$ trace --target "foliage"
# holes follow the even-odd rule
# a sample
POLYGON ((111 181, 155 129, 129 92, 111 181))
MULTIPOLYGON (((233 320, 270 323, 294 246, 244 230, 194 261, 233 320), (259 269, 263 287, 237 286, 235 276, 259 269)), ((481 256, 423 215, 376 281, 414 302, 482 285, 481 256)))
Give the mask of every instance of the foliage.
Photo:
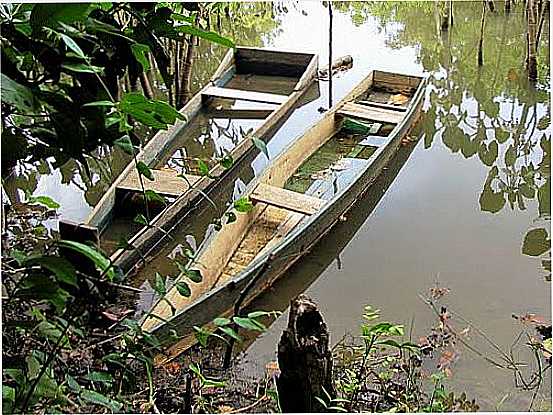
MULTIPOLYGON (((474 400, 469 401, 464 393, 459 395, 447 390, 444 383, 449 363, 438 366, 438 371, 430 376, 424 375, 423 363, 431 351, 427 347, 401 338, 405 335, 403 326, 384 321, 379 321, 379 311, 367 306, 364 311, 360 336, 346 337, 336 346, 333 353, 335 364, 335 382, 339 397, 331 400, 329 395, 318 398, 328 412, 452 412, 456 411, 469 412, 479 410, 474 400)), ((447 338, 437 336, 443 345, 447 345, 447 338)), ((434 345, 432 352, 439 347, 434 345)))

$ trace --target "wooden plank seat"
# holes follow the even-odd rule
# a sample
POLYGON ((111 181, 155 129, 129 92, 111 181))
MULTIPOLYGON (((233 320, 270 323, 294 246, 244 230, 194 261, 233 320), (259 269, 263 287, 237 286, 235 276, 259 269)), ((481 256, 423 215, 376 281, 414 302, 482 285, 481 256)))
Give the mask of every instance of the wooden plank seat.
POLYGON ((250 199, 255 202, 260 202, 262 203, 302 214, 309 215, 316 213, 327 202, 321 199, 285 189, 278 187, 260 183, 250 195, 250 199))
POLYGON ((254 102, 278 104, 282 104, 288 100, 288 96, 275 94, 258 92, 218 87, 209 87, 201 94, 205 97, 213 97, 249 101, 254 102))
POLYGON ((397 124, 404 118, 404 114, 395 110, 380 108, 371 108, 363 105, 347 102, 337 113, 344 116, 348 116, 391 124, 397 124))
POLYGON ((357 104, 361 104, 360 105, 373 107, 387 109, 404 112, 407 108, 407 106, 399 105, 395 105, 384 103, 373 101, 368 101, 362 100, 364 101, 358 101, 357 104))
MULTIPOLYGON (((184 178, 178 176, 178 172, 171 170, 162 170, 150 169, 154 177, 153 181, 143 177, 143 181, 145 190, 153 190, 161 195, 170 196, 179 196, 186 191, 200 179, 200 176, 190 175, 184 175, 190 184, 190 186, 184 178)), ((142 192, 137 170, 132 170, 125 178, 118 183, 117 188, 133 192, 142 192)))

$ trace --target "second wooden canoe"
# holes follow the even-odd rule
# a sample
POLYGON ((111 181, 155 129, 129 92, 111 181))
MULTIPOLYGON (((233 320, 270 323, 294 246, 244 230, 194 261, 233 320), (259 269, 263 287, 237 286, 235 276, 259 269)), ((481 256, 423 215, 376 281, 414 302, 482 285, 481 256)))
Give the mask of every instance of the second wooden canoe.
MULTIPOLYGON (((188 297, 182 296, 174 286, 164 298, 156 303, 142 325, 143 329, 154 334, 162 341, 168 339, 172 330, 182 336, 190 335, 194 326, 202 326, 216 317, 230 314, 239 298, 243 306, 266 289, 321 238, 366 191, 387 165, 411 130, 419 116, 426 82, 424 78, 379 71, 373 71, 314 125, 275 159, 260 177, 248 186, 244 195, 255 205, 249 212, 237 215, 237 220, 224 226, 205 240, 192 265, 201 272, 203 278, 200 283, 190 283, 192 294, 188 297)), ((182 342, 168 351, 172 353, 182 350, 182 342)), ((187 277, 180 275, 176 282, 187 277)))

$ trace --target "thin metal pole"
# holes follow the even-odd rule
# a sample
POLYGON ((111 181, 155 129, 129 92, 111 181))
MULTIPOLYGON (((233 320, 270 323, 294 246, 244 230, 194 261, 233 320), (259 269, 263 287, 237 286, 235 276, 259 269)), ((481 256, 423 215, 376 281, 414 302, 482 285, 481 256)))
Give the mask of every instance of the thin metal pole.
POLYGON ((332 41, 333 23, 333 19, 332 2, 328 0, 329 20, 329 59, 328 63, 329 83, 329 108, 332 107, 333 100, 332 85, 332 41))

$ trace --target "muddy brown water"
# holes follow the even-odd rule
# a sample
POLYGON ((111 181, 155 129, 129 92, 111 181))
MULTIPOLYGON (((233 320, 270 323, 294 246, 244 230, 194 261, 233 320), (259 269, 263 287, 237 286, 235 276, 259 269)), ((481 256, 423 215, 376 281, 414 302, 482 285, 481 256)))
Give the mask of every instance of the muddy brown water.
MULTIPOLYGON (((476 68, 476 55, 480 26, 480 3, 454 2, 454 26, 444 34, 436 24, 436 6, 431 2, 381 2, 369 3, 347 2, 335 4, 333 56, 352 55, 354 68, 334 75, 332 100, 336 102, 373 69, 430 76, 421 130, 422 140, 411 150, 404 150, 370 193, 338 225, 249 308, 283 311, 264 334, 245 343, 238 367, 248 375, 262 374, 267 363, 276 359, 276 346, 287 319, 288 301, 302 291, 319 303, 335 343, 346 332, 357 333, 364 304, 379 308, 384 319, 412 326, 415 338, 425 334, 435 322, 434 316, 418 295, 426 296, 436 283, 451 290, 444 300, 448 307, 479 327, 504 350, 508 350, 522 328, 510 315, 532 313, 551 321, 551 283, 546 281, 550 251, 537 248, 527 236, 534 229, 543 229, 550 235, 550 206, 547 182, 550 132, 549 23, 546 19, 539 50, 540 78, 536 87, 526 84, 523 66, 525 25, 520 6, 507 16, 502 10, 488 14, 484 42, 484 67, 476 68), (529 168, 539 171, 534 175, 528 174, 529 168)), ((288 11, 278 10, 253 20, 235 19, 232 31, 223 25, 239 44, 318 52, 322 66, 328 61, 327 9, 316 2, 286 3, 288 11)), ((41 165, 41 172, 23 170, 5 186, 13 196, 16 186, 26 186, 36 194, 48 194, 61 204, 61 216, 77 221, 84 218, 109 182, 109 169, 116 173, 124 163, 116 152, 110 165, 93 167, 96 174, 91 183, 81 178, 75 163, 54 171, 41 165)), ((446 382, 455 390, 465 390, 486 410, 528 410, 531 394, 515 388, 511 371, 498 369, 471 352, 460 348, 458 360, 452 365, 453 377, 446 382)), ((268 143, 271 158, 322 116, 318 108, 328 108, 328 83, 321 81, 312 91, 312 99, 297 109, 268 143)), ((174 274, 176 269, 166 257, 175 244, 163 248, 135 280, 145 289, 138 306, 146 309, 153 297, 148 281, 155 273, 174 274)), ((182 227, 175 235, 175 243, 185 243, 184 235, 191 233, 200 241, 214 215, 208 207, 196 213, 196 223, 182 227)), ((241 170, 240 179, 246 184, 268 164, 265 156, 261 154, 241 170)), ((532 408, 550 410, 551 377, 550 372, 532 408)), ((474 330, 468 334, 471 342, 486 355, 497 356, 474 330)), ((204 66, 195 63, 195 88, 210 77, 204 66)), ((237 190, 229 187, 219 197, 228 201, 237 190)), ((260 3, 252 7, 269 10, 274 6, 260 3)), ((456 326, 461 330, 468 325, 456 319, 456 326)), ((517 346, 524 361, 523 346, 517 346)))

